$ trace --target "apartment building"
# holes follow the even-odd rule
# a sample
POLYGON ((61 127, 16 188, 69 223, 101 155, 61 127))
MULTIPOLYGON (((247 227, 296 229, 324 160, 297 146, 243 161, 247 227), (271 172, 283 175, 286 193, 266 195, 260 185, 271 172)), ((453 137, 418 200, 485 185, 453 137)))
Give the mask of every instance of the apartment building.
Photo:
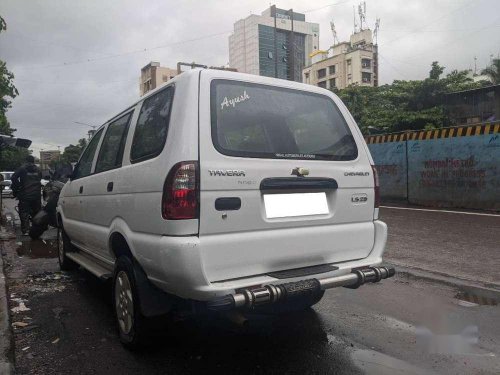
POLYGON ((140 95, 142 96, 146 93, 152 90, 171 79, 178 74, 176 69, 166 68, 168 67, 161 67, 159 62, 151 62, 141 69, 140 86, 140 95))
POLYGON ((373 43, 372 34, 372 30, 366 29, 353 34, 348 42, 342 42, 333 46, 328 50, 319 50, 314 52, 310 55, 311 59, 311 64, 303 69, 303 82, 331 90, 335 88, 342 89, 350 85, 355 84, 362 86, 378 86, 378 57, 377 52, 378 46, 373 43))
POLYGON ((40 168, 43 172, 44 171, 49 169, 51 163, 54 162, 59 161, 61 156, 61 152, 58 150, 41 150, 40 153, 40 168))

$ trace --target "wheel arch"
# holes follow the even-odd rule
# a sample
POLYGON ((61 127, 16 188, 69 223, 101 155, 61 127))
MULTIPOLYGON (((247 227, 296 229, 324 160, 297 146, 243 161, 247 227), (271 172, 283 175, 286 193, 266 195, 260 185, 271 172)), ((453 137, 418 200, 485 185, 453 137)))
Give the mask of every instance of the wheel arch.
POLYGON ((128 243, 124 235, 120 231, 116 231, 110 234, 109 240, 108 247, 111 253, 117 260, 121 256, 128 256, 131 260, 135 258, 128 243))
POLYGON ((112 222, 109 227, 108 246, 108 250, 110 255, 117 259, 122 255, 128 256, 132 260, 138 261, 134 247, 131 238, 133 234, 125 221, 120 217, 116 217, 112 222))

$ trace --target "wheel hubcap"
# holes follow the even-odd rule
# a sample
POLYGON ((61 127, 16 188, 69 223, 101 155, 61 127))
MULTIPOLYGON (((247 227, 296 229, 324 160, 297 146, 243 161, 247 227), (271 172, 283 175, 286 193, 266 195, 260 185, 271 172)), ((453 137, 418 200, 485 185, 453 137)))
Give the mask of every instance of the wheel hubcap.
POLYGON ((116 277, 115 288, 115 304, 117 317, 120 329, 123 333, 127 334, 131 331, 133 324, 134 312, 133 299, 132 292, 129 279, 127 275, 124 271, 120 271, 116 277))

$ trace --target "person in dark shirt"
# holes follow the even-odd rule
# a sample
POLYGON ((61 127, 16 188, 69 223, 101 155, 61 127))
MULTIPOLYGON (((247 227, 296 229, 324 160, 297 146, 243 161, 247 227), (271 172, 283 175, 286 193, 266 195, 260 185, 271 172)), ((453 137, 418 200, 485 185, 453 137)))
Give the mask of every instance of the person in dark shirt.
POLYGON ((19 201, 19 212, 21 223, 21 229, 23 234, 26 235, 29 230, 29 216, 33 217, 41 208, 41 171, 34 163, 34 157, 30 155, 26 157, 26 163, 15 171, 11 178, 12 184, 12 190, 14 195, 19 201))

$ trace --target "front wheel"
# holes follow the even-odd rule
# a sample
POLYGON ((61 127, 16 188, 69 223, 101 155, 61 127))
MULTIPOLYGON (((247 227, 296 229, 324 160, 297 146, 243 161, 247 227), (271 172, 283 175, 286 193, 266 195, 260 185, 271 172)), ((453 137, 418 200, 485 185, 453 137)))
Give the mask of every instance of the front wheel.
POLYGON ((69 271, 78 268, 78 264, 72 260, 68 258, 66 254, 69 252, 74 251, 73 245, 70 242, 69 238, 65 232, 63 228, 58 228, 57 234, 58 252, 58 257, 60 269, 64 271, 69 271))

